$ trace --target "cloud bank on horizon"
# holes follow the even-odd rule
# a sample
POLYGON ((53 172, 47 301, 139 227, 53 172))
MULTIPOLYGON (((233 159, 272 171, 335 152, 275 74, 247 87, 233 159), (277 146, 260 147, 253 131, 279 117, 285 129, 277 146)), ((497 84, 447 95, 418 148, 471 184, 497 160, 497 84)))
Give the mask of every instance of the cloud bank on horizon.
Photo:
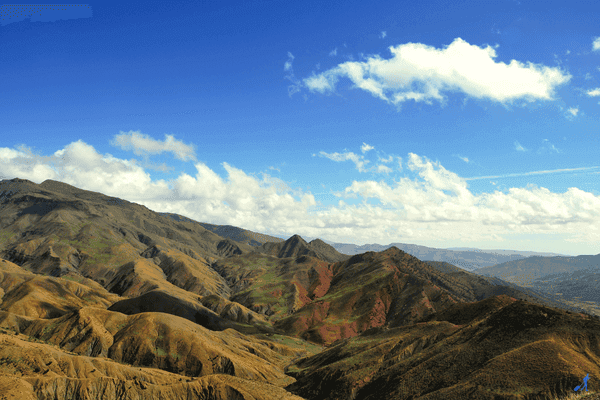
POLYGON ((445 0, 399 4, 390 0, 373 3, 349 0, 340 6, 309 0, 299 3, 212 2, 178 3, 133 0, 127 4, 105 1, 85 18, 50 21, 15 20, 2 25, 0 72, 5 77, 0 105, 0 179, 23 178, 39 183, 51 179, 136 202, 156 211, 177 213, 202 222, 232 225, 267 234, 289 237, 293 234, 355 244, 404 242, 434 247, 470 247, 540 251, 568 254, 597 254, 600 250, 600 39, 600 12, 575 2, 457 2, 445 0))
MULTIPOLYGON (((140 203, 155 211, 178 213, 202 222, 209 221, 233 225, 260 232, 295 234, 299 232, 310 237, 323 237, 331 241, 364 244, 362 238, 370 238, 369 242, 388 243, 400 240, 409 243, 426 241, 432 237, 450 242, 459 234, 465 243, 486 240, 502 243, 505 235, 559 232, 566 242, 600 241, 600 197, 573 187, 563 193, 554 193, 543 187, 511 188, 505 193, 499 191, 475 195, 468 190, 468 179, 462 178, 426 157, 409 152, 404 166, 418 176, 413 179, 403 177, 391 184, 373 180, 354 181, 342 191, 333 194, 340 199, 337 205, 320 207, 312 193, 290 188, 285 182, 264 173, 260 179, 224 162, 222 166, 228 175, 226 180, 201 162, 196 161, 195 145, 183 143, 168 134, 163 142, 131 130, 117 134, 111 144, 139 155, 171 152, 177 159, 194 161, 195 177, 182 172, 174 181, 154 180, 136 160, 117 159, 109 154, 100 154, 90 145, 80 140, 72 143, 50 156, 37 155, 24 145, 17 149, 0 148, 0 169, 4 175, 25 178, 40 183, 47 179, 57 180, 79 187, 140 203), (348 205, 343 201, 349 198, 360 198, 360 205, 348 205), (369 199, 376 199, 380 205, 368 204, 369 199)), ((351 152, 330 154, 320 153, 334 162, 351 161, 359 172, 365 172, 364 164, 371 162, 351 152)), ((402 158, 392 156, 378 161, 387 162, 398 159, 396 170, 402 171, 402 158)), ((364 154, 376 148, 363 142, 361 149, 364 154)), ((564 171, 530 171, 524 174, 550 174, 564 171)), ((375 171, 389 173, 378 168, 386 165, 377 165, 375 171)))

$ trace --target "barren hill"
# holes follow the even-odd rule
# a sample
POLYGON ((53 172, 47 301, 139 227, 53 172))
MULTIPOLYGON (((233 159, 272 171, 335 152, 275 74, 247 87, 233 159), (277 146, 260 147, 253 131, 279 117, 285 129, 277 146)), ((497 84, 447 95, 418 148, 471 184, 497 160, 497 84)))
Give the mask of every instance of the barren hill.
POLYGON ((286 240, 249 240, 249 232, 232 226, 226 230, 214 225, 209 230, 200 223, 172 214, 155 213, 144 206, 51 180, 37 184, 18 178, 0 183, 0 389, 16 398, 31 399, 61 398, 84 399, 150 398, 189 399, 434 399, 533 399, 568 392, 589 372, 591 389, 599 377, 600 344, 598 320, 549 306, 562 304, 492 278, 477 276, 448 263, 427 263, 397 248, 346 256, 318 238, 308 243, 297 234, 286 240))

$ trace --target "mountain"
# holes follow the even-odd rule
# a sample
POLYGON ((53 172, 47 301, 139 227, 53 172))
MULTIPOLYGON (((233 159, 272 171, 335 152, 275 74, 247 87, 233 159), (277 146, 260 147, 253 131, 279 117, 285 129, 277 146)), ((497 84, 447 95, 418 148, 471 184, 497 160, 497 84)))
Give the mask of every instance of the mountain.
POLYGON ((600 315, 600 291, 598 287, 600 283, 600 254, 596 255, 582 255, 574 257, 541 257, 535 256, 520 260, 504 263, 489 267, 478 269, 476 273, 484 276, 501 278, 518 285, 535 291, 564 304, 568 304, 578 308, 583 309, 592 314, 600 315))
POLYGON ((206 223, 198 222, 186 217, 173 213, 157 213, 160 215, 169 217, 177 221, 184 221, 198 224, 208 230, 220 236, 234 240, 234 241, 256 247, 261 245, 266 242, 284 242, 285 240, 280 238, 259 233, 228 225, 217 225, 206 223))
POLYGON ((467 301, 472 302, 500 295, 505 295, 522 300, 524 300, 549 307, 555 307, 576 312, 586 312, 600 316, 597 312, 579 304, 573 304, 557 297, 546 291, 527 287, 522 287, 510 282, 494 277, 483 276, 473 272, 466 271, 451 264, 442 262, 429 261, 425 262, 430 265, 438 271, 444 273, 446 277, 453 285, 448 286, 442 282, 438 282, 435 278, 432 280, 442 287, 452 292, 456 292, 464 297, 467 301))
POLYGON ((329 399, 545 399, 549 394, 567 394, 589 372, 591 388, 600 377, 599 321, 592 316, 565 310, 565 303, 498 278, 478 275, 444 262, 425 262, 396 247, 349 256, 318 238, 308 242, 296 234, 284 241, 258 236, 254 243, 241 228, 204 227, 200 222, 155 212, 138 204, 50 180, 38 184, 22 179, 0 181, 0 393, 8 398, 118 399, 126 396, 139 399, 329 399))
POLYGON ((483 250, 471 248, 445 249, 427 247, 418 245, 398 243, 392 243, 388 245, 370 244, 361 245, 327 242, 334 248, 342 254, 353 255, 371 251, 378 252, 383 251, 391 247, 396 247, 424 261, 436 261, 447 262, 459 266, 464 270, 473 271, 483 267, 487 267, 510 261, 523 259, 532 255, 536 255, 548 257, 558 255, 554 253, 523 252, 508 250, 483 250))
POLYGON ((300 257, 298 256, 306 255, 330 262, 341 261, 351 257, 338 252, 331 246, 320 240, 316 239, 308 243, 298 235, 294 235, 284 242, 266 242, 255 250, 261 253, 275 256, 279 258, 300 257))
POLYGON ((496 254, 511 254, 525 256, 525 257, 534 256, 550 257, 557 256, 566 256, 568 255, 549 252, 520 251, 515 250, 495 249, 487 249, 485 250, 476 248, 462 247, 457 247, 455 248, 449 248, 446 250, 465 251, 471 251, 487 253, 496 254))
POLYGON ((553 399, 573 392, 574 387, 581 384, 581 379, 589 373, 590 380, 600 378, 599 319, 541 306, 502 295, 471 303, 457 303, 440 312, 432 314, 411 324, 394 328, 375 328, 340 342, 318 354, 300 359, 286 368, 287 373, 297 379, 285 389, 302 397, 316 400, 335 399, 370 400, 387 399, 452 400, 475 399, 553 399))

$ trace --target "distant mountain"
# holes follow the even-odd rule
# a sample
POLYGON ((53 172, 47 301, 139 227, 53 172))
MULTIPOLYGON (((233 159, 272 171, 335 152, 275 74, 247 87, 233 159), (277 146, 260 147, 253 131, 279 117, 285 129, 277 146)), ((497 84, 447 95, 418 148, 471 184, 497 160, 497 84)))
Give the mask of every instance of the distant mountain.
POLYGON ((580 270, 596 270, 600 269, 600 254, 596 255, 582 255, 574 257, 544 257, 534 256, 523 259, 500 263, 496 265, 478 269, 477 273, 481 275, 493 276, 525 286, 531 285, 535 279, 545 277, 549 275, 555 275, 561 274, 565 277, 572 272, 580 270))
POLYGON ((360 245, 330 242, 331 246, 341 253, 351 255, 363 253, 369 251, 383 251, 391 247, 396 247, 424 261, 439 261, 451 263, 469 271, 473 271, 479 268, 496 265, 504 262, 522 259, 528 256, 518 252, 502 250, 500 251, 472 249, 474 250, 459 250, 441 249, 411 244, 395 243, 387 245, 372 244, 360 245))
POLYGON ((455 248, 449 248, 446 250, 463 251, 471 251, 489 253, 494 254, 513 255, 522 255, 527 257, 532 256, 541 256, 545 257, 562 256, 568 257, 570 255, 556 253, 546 252, 522 251, 513 250, 495 249, 482 249, 466 247, 457 247, 455 248))
POLYGON ((574 257, 529 257, 525 259, 504 263, 489 267, 478 269, 475 273, 483 276, 496 277, 542 294, 547 297, 559 302, 577 307, 593 314, 600 315, 600 254, 596 255, 582 255, 574 257))
MULTIPOLYGON (((476 301, 500 295, 506 295, 515 298, 550 307, 556 307, 576 312, 589 312, 589 308, 576 304, 566 303, 564 298, 560 298, 539 288, 527 287, 519 286, 512 282, 505 281, 499 278, 480 275, 475 272, 466 271, 451 264, 443 262, 427 261, 426 263, 430 265, 440 272, 444 273, 452 283, 451 287, 434 279, 432 280, 451 292, 462 295, 469 301, 476 301)), ((594 312, 592 313, 600 316, 600 312, 594 312)))

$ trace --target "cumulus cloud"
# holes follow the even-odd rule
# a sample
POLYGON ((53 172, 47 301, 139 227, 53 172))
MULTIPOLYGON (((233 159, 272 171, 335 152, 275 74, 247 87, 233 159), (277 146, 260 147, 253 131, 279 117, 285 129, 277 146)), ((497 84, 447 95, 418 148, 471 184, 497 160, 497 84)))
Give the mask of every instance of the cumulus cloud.
POLYGON ((379 156, 378 161, 385 163, 391 163, 393 161, 393 157, 391 154, 389 157, 385 158, 380 157, 379 156))
POLYGON ((469 161, 468 157, 463 157, 459 155, 457 155, 457 157, 467 163, 469 163, 469 161))
POLYGON ((523 152, 527 150, 517 141, 514 142, 515 148, 518 152, 519 151, 523 152))
POLYGON ((492 46, 478 47, 458 38, 444 49, 439 49, 419 43, 408 43, 389 48, 392 54, 391 59, 383 59, 377 55, 370 57, 364 62, 345 62, 331 69, 304 79, 303 83, 309 90, 326 94, 334 91, 338 80, 343 77, 347 77, 354 83, 354 87, 367 91, 375 97, 394 105, 410 100, 431 104, 434 100, 444 104, 445 99, 444 92, 461 92, 471 97, 505 103, 509 103, 515 100, 533 101, 538 100, 552 100, 557 86, 567 83, 572 76, 559 69, 529 62, 523 63, 513 59, 509 64, 502 62, 495 62, 496 51, 492 46))
POLYGON ((124 150, 132 150, 137 155, 149 155, 160 154, 164 152, 170 152, 179 160, 184 161, 195 160, 195 145, 191 144, 187 145, 182 142, 175 139, 173 135, 165 135, 165 141, 154 140, 147 135, 142 134, 140 131, 133 131, 125 132, 121 131, 111 141, 111 145, 118 147, 124 150))
POLYGON ((367 144, 363 142, 363 145, 361 146, 361 150, 364 154, 365 153, 370 150, 374 149, 374 147, 367 144))
POLYGON ((386 37, 387 35, 386 31, 382 31, 380 35, 380 39, 381 37, 382 39, 386 37))
POLYGON ((596 51, 600 50, 600 37, 595 37, 593 40, 592 46, 592 50, 595 51, 596 51))
POLYGON ((337 55, 337 48, 336 48, 330 52, 329 55, 329 56, 333 56, 332 57, 337 55))
POLYGON ((600 96, 600 88, 594 88, 596 89, 592 89, 588 91, 587 90, 587 95, 591 97, 595 97, 600 96))
MULTIPOLYGON (((590 247, 600 241, 600 235, 596 228, 600 222, 600 196, 572 187, 562 193, 552 192, 546 188, 530 186, 474 195, 468 188, 468 180, 446 169, 439 163, 409 152, 406 164, 409 175, 396 177, 392 182, 368 180, 348 182, 342 190, 333 193, 340 201, 325 207, 316 201, 313 194, 291 189, 285 181, 263 174, 258 178, 226 162, 221 163, 222 175, 202 162, 193 161, 195 174, 180 173, 178 177, 169 181, 152 179, 136 160, 118 159, 109 154, 100 154, 90 145, 80 140, 72 143, 48 156, 37 155, 24 145, 14 149, 0 148, 0 174, 4 178, 20 177, 40 183, 47 179, 59 180, 78 187, 133 201, 159 212, 174 212, 199 221, 238 226, 259 232, 291 235, 297 233, 310 237, 320 237, 335 241, 362 244, 366 242, 390 243, 398 242, 426 244, 455 243, 458 237, 466 244, 488 240, 495 243, 515 235, 557 233, 569 244, 585 241, 590 247), (343 200, 353 198, 363 200, 357 204, 349 204, 343 200), (380 206, 366 203, 369 199, 379 200, 380 206)), ((348 152, 327 154, 330 159, 367 163, 360 156, 348 152)), ((155 151, 152 140, 145 136, 137 148, 155 151)), ((380 164, 375 167, 385 174, 385 166, 380 164)), ((168 147, 169 140, 159 142, 168 147)), ((532 173, 545 173, 549 171, 536 171, 532 173)), ((483 179, 496 179, 492 177, 479 177, 483 179)))

